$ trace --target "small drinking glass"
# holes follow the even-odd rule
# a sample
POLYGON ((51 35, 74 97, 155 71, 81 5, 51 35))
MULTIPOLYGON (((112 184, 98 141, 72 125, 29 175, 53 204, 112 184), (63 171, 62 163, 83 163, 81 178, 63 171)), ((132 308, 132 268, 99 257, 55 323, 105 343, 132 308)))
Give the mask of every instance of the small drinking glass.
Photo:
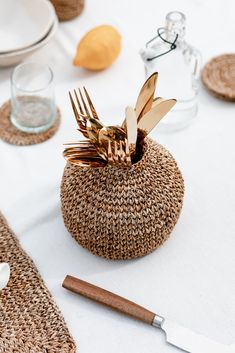
POLYGON ((45 65, 33 62, 23 63, 15 68, 11 77, 11 122, 19 130, 30 133, 39 133, 48 129, 53 124, 56 113, 56 109, 54 97, 53 72, 47 65, 45 65))

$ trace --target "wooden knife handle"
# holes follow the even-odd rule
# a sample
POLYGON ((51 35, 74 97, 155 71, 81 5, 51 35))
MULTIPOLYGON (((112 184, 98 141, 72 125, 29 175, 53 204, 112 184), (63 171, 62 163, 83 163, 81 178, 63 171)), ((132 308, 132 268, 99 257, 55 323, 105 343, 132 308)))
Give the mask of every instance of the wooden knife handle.
POLYGON ((73 292, 81 295, 111 308, 134 318, 142 321, 148 324, 152 325, 155 315, 154 313, 138 305, 133 302, 128 300, 108 291, 86 282, 77 278, 67 275, 62 285, 65 288, 73 292))

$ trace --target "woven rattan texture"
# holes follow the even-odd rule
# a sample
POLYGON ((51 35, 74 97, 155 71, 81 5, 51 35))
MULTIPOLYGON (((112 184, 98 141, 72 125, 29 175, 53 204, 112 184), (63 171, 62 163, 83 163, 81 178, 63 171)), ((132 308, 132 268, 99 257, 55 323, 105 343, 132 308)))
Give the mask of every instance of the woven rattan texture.
POLYGON ((11 272, 10 280, 7 287, 0 292, 0 353, 72 353, 76 351, 75 344, 69 333, 63 318, 60 312, 43 282, 33 262, 22 249, 18 241, 1 214, 0 215, 0 262, 7 262, 10 264, 11 272))
POLYGON ((51 1, 55 8, 56 13, 60 21, 65 21, 70 20, 80 15, 80 14, 83 10, 84 6, 84 0, 51 0, 51 1))
POLYGON ((207 89, 218 98, 230 101, 235 101, 235 54, 226 54, 214 58, 207 63, 204 67, 202 71, 202 80, 207 89))
POLYGON ((162 146, 147 138, 143 158, 130 168, 124 168, 109 166, 103 168, 83 169, 73 165, 67 164, 65 168, 61 186, 61 201, 63 218, 68 230, 79 243, 93 253, 109 259, 129 259, 139 257, 149 253, 159 246, 167 239, 178 219, 182 206, 184 191, 184 184, 182 176, 172 155, 162 146))
POLYGON ((31 145, 41 143, 47 140, 53 136, 57 131, 60 125, 61 115, 59 110, 57 107, 57 115, 53 124, 49 129, 43 132, 35 134, 30 133, 26 133, 19 130, 11 123, 10 118, 11 109, 11 105, 10 101, 6 101, 0 108, 0 139, 1 139, 10 144, 21 146, 31 145))

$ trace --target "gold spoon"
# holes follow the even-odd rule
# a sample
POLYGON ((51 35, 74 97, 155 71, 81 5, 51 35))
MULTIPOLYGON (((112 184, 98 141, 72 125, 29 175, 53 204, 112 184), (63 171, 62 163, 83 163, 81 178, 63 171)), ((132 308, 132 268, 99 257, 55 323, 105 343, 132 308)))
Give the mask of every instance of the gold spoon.
POLYGON ((126 133, 124 129, 118 126, 106 126, 108 127, 103 127, 99 132, 98 140, 101 144, 104 143, 106 144, 108 140, 115 141, 125 140, 127 137, 126 133))

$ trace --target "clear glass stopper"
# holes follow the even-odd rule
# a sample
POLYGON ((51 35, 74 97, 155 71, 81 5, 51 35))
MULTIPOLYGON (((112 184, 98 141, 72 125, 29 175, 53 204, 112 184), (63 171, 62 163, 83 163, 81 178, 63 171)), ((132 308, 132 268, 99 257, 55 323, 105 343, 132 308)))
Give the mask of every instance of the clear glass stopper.
POLYGON ((179 38, 183 38, 185 34, 186 19, 185 15, 181 12, 177 11, 172 11, 166 15, 165 26, 168 36, 174 36, 178 35, 179 38))

